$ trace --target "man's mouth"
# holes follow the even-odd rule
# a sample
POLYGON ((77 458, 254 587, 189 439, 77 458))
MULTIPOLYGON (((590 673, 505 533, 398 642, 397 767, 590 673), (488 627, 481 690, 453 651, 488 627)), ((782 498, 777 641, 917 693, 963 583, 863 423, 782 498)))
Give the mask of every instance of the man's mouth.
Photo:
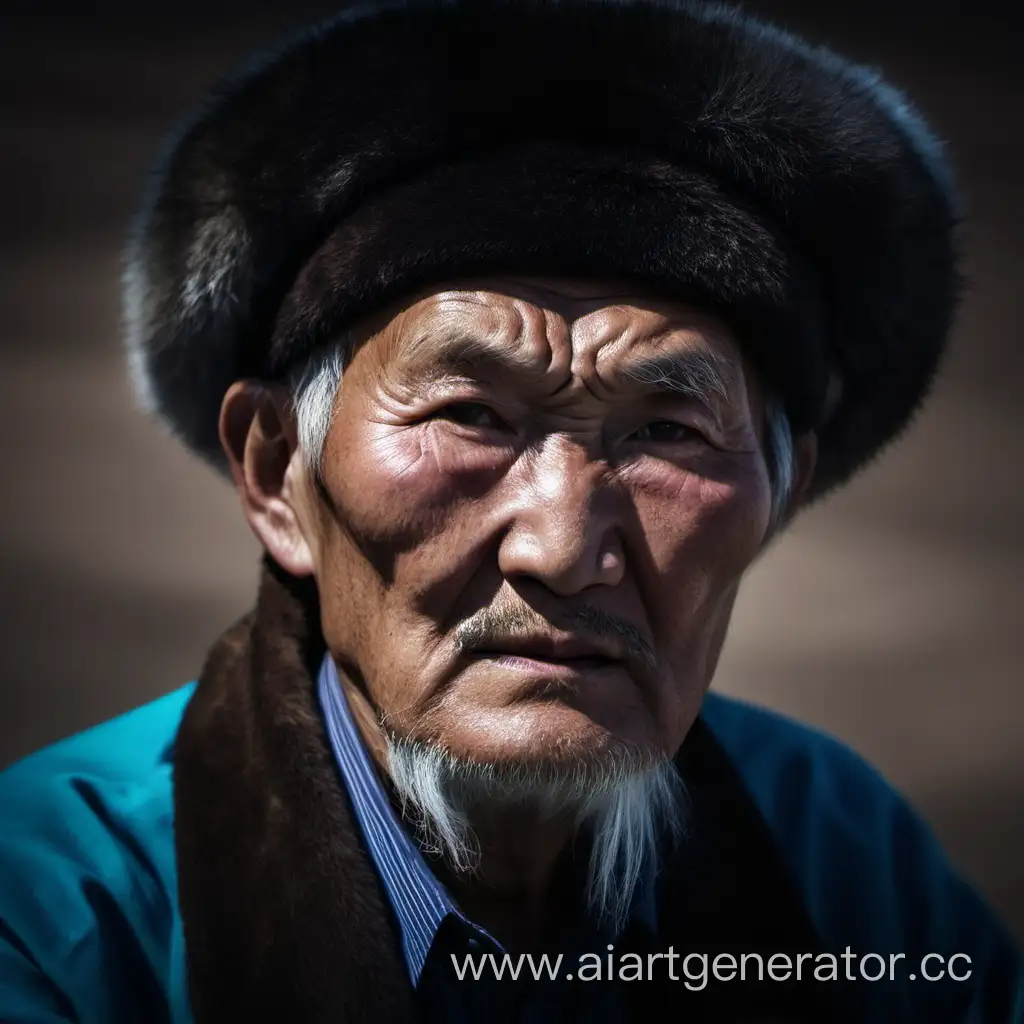
POLYGON ((557 674, 574 674, 622 666, 620 661, 600 655, 587 655, 560 657, 504 651, 482 651, 473 652, 473 657, 478 660, 485 660, 509 669, 531 672, 553 672, 557 674))

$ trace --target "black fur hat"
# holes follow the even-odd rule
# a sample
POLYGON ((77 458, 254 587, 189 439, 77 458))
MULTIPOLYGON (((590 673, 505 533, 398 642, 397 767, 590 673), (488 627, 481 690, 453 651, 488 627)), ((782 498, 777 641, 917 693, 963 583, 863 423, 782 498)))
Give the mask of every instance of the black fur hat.
POLYGON ((189 446, 222 468, 216 421, 229 383, 243 377, 279 378, 357 317, 426 284, 480 271, 633 279, 712 308, 731 323, 765 382, 783 399, 794 431, 818 429, 819 457, 812 497, 843 481, 903 428, 929 388, 948 332, 958 291, 953 188, 937 142, 904 98, 872 72, 731 10, 678 0, 442 0, 361 7, 300 35, 220 87, 174 139, 155 173, 130 241, 125 274, 125 316, 131 364, 144 398, 189 446))

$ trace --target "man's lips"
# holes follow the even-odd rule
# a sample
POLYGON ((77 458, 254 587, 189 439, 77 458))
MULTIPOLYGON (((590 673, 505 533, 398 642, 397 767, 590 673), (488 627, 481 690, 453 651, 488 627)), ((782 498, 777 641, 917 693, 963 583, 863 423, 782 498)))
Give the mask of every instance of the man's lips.
POLYGON ((592 655, 556 658, 497 651, 475 652, 475 656, 479 657, 505 661, 526 661, 547 664, 561 664, 582 667, 593 667, 615 663, 614 659, 609 658, 598 655, 592 655))
POLYGON ((622 667, 622 663, 616 659, 600 655, 584 655, 564 657, 555 657, 496 650, 481 650, 473 652, 473 660, 486 661, 509 670, 548 676, 569 677, 596 671, 622 667))
POLYGON ((512 638, 481 645, 471 652, 477 656, 497 658, 513 658, 552 663, 615 662, 621 660, 621 653, 619 649, 607 642, 586 640, 574 637, 549 635, 536 635, 524 637, 512 638))

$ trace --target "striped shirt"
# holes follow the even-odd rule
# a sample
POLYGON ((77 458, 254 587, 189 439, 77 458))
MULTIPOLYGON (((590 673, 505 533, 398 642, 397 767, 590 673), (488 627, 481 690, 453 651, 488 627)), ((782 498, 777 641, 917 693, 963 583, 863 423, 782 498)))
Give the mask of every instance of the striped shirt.
POLYGON ((434 875, 422 855, 401 824, 382 786, 352 717, 332 660, 328 654, 324 660, 318 679, 318 695, 333 753, 376 870, 398 921, 404 957, 413 986, 418 984, 430 948, 445 918, 453 914, 476 932, 484 945, 501 947, 493 938, 462 915, 448 891, 434 875))
MULTIPOLYGON (((447 890, 435 876, 398 818, 383 788, 352 717, 332 659, 328 654, 324 660, 318 679, 318 696, 332 750, 374 865, 398 922, 405 961, 414 987, 418 984, 429 952, 445 918, 456 917, 469 930, 471 945, 491 951, 504 952, 500 944, 482 928, 470 921, 462 914, 447 890)), ((653 871, 647 881, 639 886, 633 915, 653 929, 655 918, 653 871)))

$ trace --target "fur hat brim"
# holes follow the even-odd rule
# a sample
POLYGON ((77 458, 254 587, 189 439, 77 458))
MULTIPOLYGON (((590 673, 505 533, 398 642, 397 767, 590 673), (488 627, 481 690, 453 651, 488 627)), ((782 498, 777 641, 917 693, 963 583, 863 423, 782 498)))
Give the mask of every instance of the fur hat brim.
POLYGON ((811 497, 845 480, 902 430, 926 394, 946 340, 957 295, 954 199, 938 144, 904 99, 874 74, 734 12, 687 3, 518 0, 514 3, 456 0, 370 8, 300 36, 220 88, 176 137, 153 179, 130 242, 125 279, 127 341, 138 380, 150 403, 194 451, 223 466, 217 432, 219 405, 231 381, 249 376, 277 379, 360 316, 423 285, 477 274, 508 272, 630 279, 712 308, 732 324, 753 365, 785 404, 794 431, 817 430, 820 452, 811 497))

